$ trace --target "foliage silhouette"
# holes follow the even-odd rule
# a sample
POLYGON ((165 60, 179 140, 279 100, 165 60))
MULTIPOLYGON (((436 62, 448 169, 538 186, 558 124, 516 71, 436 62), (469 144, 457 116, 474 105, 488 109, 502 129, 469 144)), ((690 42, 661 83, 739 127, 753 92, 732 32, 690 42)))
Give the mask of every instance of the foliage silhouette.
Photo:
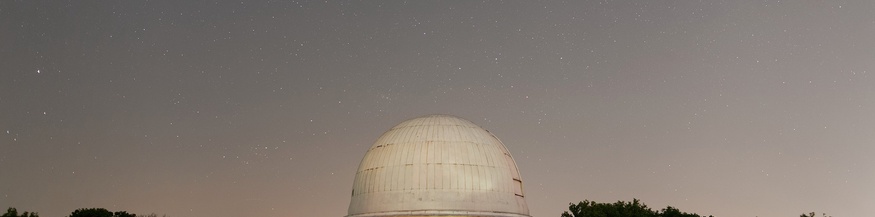
MULTIPOLYGON (((815 217, 816 215, 816 213, 815 212, 811 212, 808 214, 804 214, 806 213, 801 214, 800 217, 815 217)), ((832 217, 830 214, 829 216, 825 213, 823 213, 823 217, 832 217)))
POLYGON ((109 210, 102 208, 81 208, 73 211, 69 217, 136 217, 136 215, 125 211, 110 212, 109 210))
POLYGON ((569 210, 562 213, 561 217, 704 217, 697 214, 682 212, 676 208, 669 206, 659 211, 655 211, 649 208, 638 199, 635 199, 631 202, 618 201, 614 203, 598 203, 594 201, 585 200, 578 203, 579 204, 569 203, 569 210))
POLYGON ((25 211, 20 215, 18 215, 18 210, 12 207, 7 208, 7 212, 1 216, 0 217, 39 217, 37 213, 35 212, 29 212, 25 211))

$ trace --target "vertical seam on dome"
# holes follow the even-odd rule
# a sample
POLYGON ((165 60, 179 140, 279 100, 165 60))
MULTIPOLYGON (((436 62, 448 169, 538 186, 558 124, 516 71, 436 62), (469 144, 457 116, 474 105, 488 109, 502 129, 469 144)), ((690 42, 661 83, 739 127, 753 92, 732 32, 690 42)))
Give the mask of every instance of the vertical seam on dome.
POLYGON ((486 143, 486 145, 484 145, 484 151, 486 151, 486 153, 484 153, 484 157, 489 161, 488 163, 484 168, 485 170, 492 171, 487 173, 488 178, 490 186, 486 186, 486 190, 494 191, 495 180, 495 178, 493 178, 497 175, 493 172, 498 169, 494 166, 496 163, 494 158, 493 155, 495 152, 494 146, 498 145, 502 145, 500 144, 490 143, 486 143))
POLYGON ((426 130, 426 138, 424 142, 427 147, 426 182, 426 189, 434 189, 434 163, 435 161, 434 156, 435 154, 433 142, 435 137, 435 127, 434 127, 437 123, 439 119, 436 115, 429 118, 426 130))
POLYGON ((483 144, 482 139, 479 139, 481 132, 477 128, 473 128, 472 133, 473 132, 477 135, 478 139, 476 143, 472 145, 473 153, 472 160, 472 190, 480 190, 480 180, 481 176, 480 165, 481 164, 480 159, 481 150, 480 149, 480 144, 483 144))
MULTIPOLYGON (((379 185, 376 187, 375 192, 385 191, 386 186, 390 184, 390 181, 388 181, 387 177, 389 174, 388 168, 386 168, 392 155, 387 145, 384 140, 383 143, 377 146, 382 146, 381 155, 378 161, 379 163, 375 170, 378 176, 378 180, 379 185)), ((393 133, 393 137, 396 135, 393 133)), ((387 140, 390 141, 392 140, 387 140)))
MULTIPOLYGON (((473 163, 472 155, 473 151, 472 145, 468 144, 470 145, 465 145, 465 147, 467 151, 466 157, 467 161, 465 167, 465 179, 465 189, 470 190, 474 190, 473 185, 473 172, 471 166, 473 163)), ((475 136, 469 129, 468 134, 471 138, 475 138, 476 134, 475 136)), ((471 139, 467 140, 468 141, 475 141, 477 140, 471 139)))
POLYGON ((451 132, 451 127, 451 125, 444 126, 444 131, 445 135, 449 138, 443 142, 442 147, 443 147, 442 154, 442 161, 443 165, 442 170, 442 189, 447 190, 445 189, 450 189, 451 183, 450 185, 451 177, 449 174, 449 166, 450 168, 449 162, 450 148, 448 147, 451 136, 449 136, 451 132))
MULTIPOLYGON (((416 190, 418 191, 422 189, 423 180, 422 173, 422 165, 425 160, 423 158, 424 147, 415 140, 419 135, 419 131, 411 131, 410 143, 417 147, 417 151, 416 155, 417 159, 416 166, 417 183, 416 190)), ((421 119, 414 123, 419 126, 423 125, 425 119, 421 119)))
POLYGON ((433 133, 432 134, 433 128, 433 124, 434 120, 433 118, 429 121, 428 126, 425 130, 426 135, 424 141, 420 141, 426 146, 426 160, 425 169, 426 173, 425 175, 426 179, 425 189, 432 189, 434 185, 433 179, 434 153, 433 149, 434 149, 433 145, 431 144, 433 133))
MULTIPOLYGON (((448 145, 452 145, 452 147, 448 147, 450 150, 450 154, 447 158, 447 163, 451 163, 450 167, 450 182, 449 180, 450 185, 449 189, 459 189, 459 180, 457 176, 459 170, 458 166, 459 160, 459 153, 458 155, 459 149, 456 147, 459 143, 446 144, 448 145)), ((456 125, 451 126, 454 134, 455 132, 456 138, 460 141, 465 141, 462 138, 462 133, 456 125)))
POLYGON ((515 167, 512 167, 512 163, 513 159, 509 153, 505 153, 505 162, 507 163, 508 169, 506 170, 509 175, 511 179, 512 180, 506 181, 510 183, 508 191, 512 193, 515 193, 516 184, 514 179, 516 179, 515 175, 514 174, 515 167))
POLYGON ((486 160, 486 166, 493 166, 494 164, 493 159, 491 159, 490 152, 491 154, 493 150, 492 146, 494 146, 493 144, 489 143, 483 143, 486 144, 490 144, 488 145, 484 145, 489 147, 484 147, 483 146, 484 150, 488 150, 488 152, 484 152, 483 155, 486 160))
POLYGON ((375 164, 372 168, 372 173, 374 174, 374 178, 372 186, 372 191, 370 192, 378 192, 381 184, 383 184, 382 179, 382 175, 379 171, 379 167, 380 165, 384 165, 383 163, 383 159, 386 153, 382 149, 382 145, 377 145, 381 147, 381 148, 377 149, 375 149, 376 153, 380 153, 379 154, 375 160, 375 164))
POLYGON ((481 143, 477 145, 479 151, 478 156, 479 159, 480 157, 480 162, 478 165, 478 176, 479 180, 478 186, 478 190, 485 190, 485 184, 484 180, 486 177, 488 173, 487 173, 486 169, 488 165, 488 161, 484 156, 487 152, 484 151, 487 149, 485 149, 488 144, 484 142, 481 142, 481 143))
MULTIPOLYGON (((443 139, 440 141, 436 141, 438 140, 433 141, 435 148, 435 189, 443 189, 443 151, 444 153, 443 144, 443 139)), ((444 138, 444 125, 439 125, 435 127, 438 135, 442 138, 444 138)))
POLYGON ((369 185, 370 190, 368 191, 371 192, 375 192, 379 191, 379 184, 381 184, 380 173, 378 173, 378 166, 381 165, 382 159, 384 155, 384 152, 382 152, 382 149, 375 149, 375 154, 377 154, 375 157, 374 162, 374 166, 370 168, 370 172, 372 175, 372 181, 369 185))
POLYGON ((454 148, 456 156, 455 159, 456 161, 454 167, 456 187, 457 190, 461 190, 464 189, 464 167, 463 167, 465 159, 465 154, 463 151, 461 146, 463 141, 466 141, 466 135, 464 131, 462 131, 456 124, 456 128, 459 133, 459 138, 462 142, 454 144, 454 148))
POLYGON ((471 145, 472 147, 473 153, 472 160, 473 158, 472 167, 473 171, 472 172, 472 189, 475 190, 480 190, 480 164, 481 164, 479 156, 481 153, 480 148, 480 144, 483 142, 479 140, 480 135, 479 137, 480 132, 475 131, 477 135, 478 133, 478 138, 475 143, 471 145))
POLYGON ((398 176, 397 186, 393 189, 398 190, 403 190, 405 186, 404 187, 404 183, 406 179, 402 178, 404 176, 403 172, 405 172, 406 166, 401 164, 405 161, 407 157, 408 153, 407 152, 407 146, 402 143, 399 143, 398 140, 391 140, 397 143, 393 145, 395 145, 399 150, 400 152, 398 162, 396 165, 398 168, 397 172, 398 176))
POLYGON ((364 184, 365 190, 364 188, 364 193, 369 193, 373 191, 372 186, 374 182, 373 178, 374 179, 373 175, 374 175, 372 168, 371 170, 371 165, 373 165, 373 162, 376 161, 377 157, 378 157, 378 153, 372 151, 371 154, 373 156, 368 158, 368 164, 369 166, 365 168, 365 173, 367 174, 365 179, 366 181, 364 184))
MULTIPOLYGON (((390 153, 391 158, 386 172, 388 173, 389 179, 388 186, 386 190, 393 190, 397 184, 398 180, 397 181, 396 175, 398 166, 398 159, 400 158, 399 153, 398 146, 395 144, 386 142, 386 148, 391 150, 391 155, 390 153)), ((397 135, 393 135, 394 138, 397 135)), ((394 141, 393 139, 388 141, 394 141)))
POLYGON ((415 163, 416 155, 416 146, 411 146, 410 142, 411 138, 410 131, 407 131, 403 136, 403 140, 401 141, 407 149, 407 153, 406 154, 407 158, 406 162, 412 164, 411 168, 406 168, 405 175, 405 188, 403 189, 409 190, 413 190, 413 176, 414 168, 416 167, 415 163))
MULTIPOLYGON (((366 168, 365 171, 366 175, 365 175, 364 192, 365 193, 371 193, 372 191, 372 186, 374 181, 373 172, 374 171, 369 168, 366 168)), ((369 159, 369 161, 373 161, 376 160, 376 156, 373 157, 375 158, 369 159)))
MULTIPOLYGON (((505 160, 503 153, 499 147, 492 147, 493 151, 494 150, 493 154, 493 158, 495 161, 495 166, 497 171, 500 171, 494 179, 500 184, 506 182, 501 178, 506 176, 505 169, 507 166, 507 164, 502 162, 506 161, 505 160)), ((496 186, 495 190, 499 191, 503 191, 504 190, 500 188, 504 185, 500 186, 496 186)))
POLYGON ((434 189, 436 185, 435 178, 435 164, 436 160, 435 157, 436 153, 434 144, 433 143, 436 137, 436 127, 435 127, 438 123, 440 119, 438 118, 432 118, 428 126, 428 133, 427 140, 425 141, 428 148, 428 158, 430 161, 427 167, 427 189, 434 189))
POLYGON ((467 163, 467 151, 465 150, 465 146, 464 141, 468 141, 468 132, 463 130, 462 126, 457 125, 457 129, 458 129, 460 133, 460 137, 462 142, 455 144, 455 149, 457 153, 457 163, 456 167, 457 177, 456 175, 457 183, 457 189, 462 190, 466 189, 465 170, 466 169, 464 165, 467 163))

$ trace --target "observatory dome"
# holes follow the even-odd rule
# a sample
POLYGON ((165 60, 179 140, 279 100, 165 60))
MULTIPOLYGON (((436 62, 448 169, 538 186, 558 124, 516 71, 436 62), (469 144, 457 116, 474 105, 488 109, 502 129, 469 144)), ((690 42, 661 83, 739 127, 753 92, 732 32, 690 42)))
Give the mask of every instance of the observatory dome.
POLYGON ((448 115, 428 115, 405 121, 393 127, 380 136, 365 154, 355 175, 351 199, 347 217, 430 216, 529 217, 529 211, 526 203, 519 171, 510 153, 500 140, 488 131, 465 119, 448 115))

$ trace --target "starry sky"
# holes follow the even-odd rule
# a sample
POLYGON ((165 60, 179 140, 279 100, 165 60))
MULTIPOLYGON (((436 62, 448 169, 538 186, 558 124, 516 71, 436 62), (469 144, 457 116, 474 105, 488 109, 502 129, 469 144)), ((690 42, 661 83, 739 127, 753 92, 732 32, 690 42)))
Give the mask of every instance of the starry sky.
POLYGON ((142 214, 155 213, 171 216, 346 216, 355 170, 368 147, 386 130, 406 119, 436 113, 461 116, 491 131, 509 147, 521 171, 532 216, 559 216, 569 203, 587 199, 602 202, 639 199, 655 209, 671 205, 684 211, 721 216, 794 216, 813 211, 835 216, 875 216, 875 90, 875 1, 765 1, 486 1, 403 2, 399 1, 260 2, 200 1, 0 1, 0 206, 38 212, 43 216, 64 216, 78 208, 99 207, 142 214))

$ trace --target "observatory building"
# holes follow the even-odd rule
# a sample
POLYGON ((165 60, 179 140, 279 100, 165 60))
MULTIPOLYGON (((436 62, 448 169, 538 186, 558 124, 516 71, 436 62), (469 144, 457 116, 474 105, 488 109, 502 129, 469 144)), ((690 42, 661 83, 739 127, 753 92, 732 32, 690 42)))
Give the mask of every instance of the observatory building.
POLYGON ((347 217, 413 217, 430 216, 453 217, 530 217, 520 176, 518 169, 510 153, 500 140, 488 131, 465 119, 448 115, 428 115, 405 121, 393 127, 386 132, 370 147, 362 160, 356 173, 347 217))

